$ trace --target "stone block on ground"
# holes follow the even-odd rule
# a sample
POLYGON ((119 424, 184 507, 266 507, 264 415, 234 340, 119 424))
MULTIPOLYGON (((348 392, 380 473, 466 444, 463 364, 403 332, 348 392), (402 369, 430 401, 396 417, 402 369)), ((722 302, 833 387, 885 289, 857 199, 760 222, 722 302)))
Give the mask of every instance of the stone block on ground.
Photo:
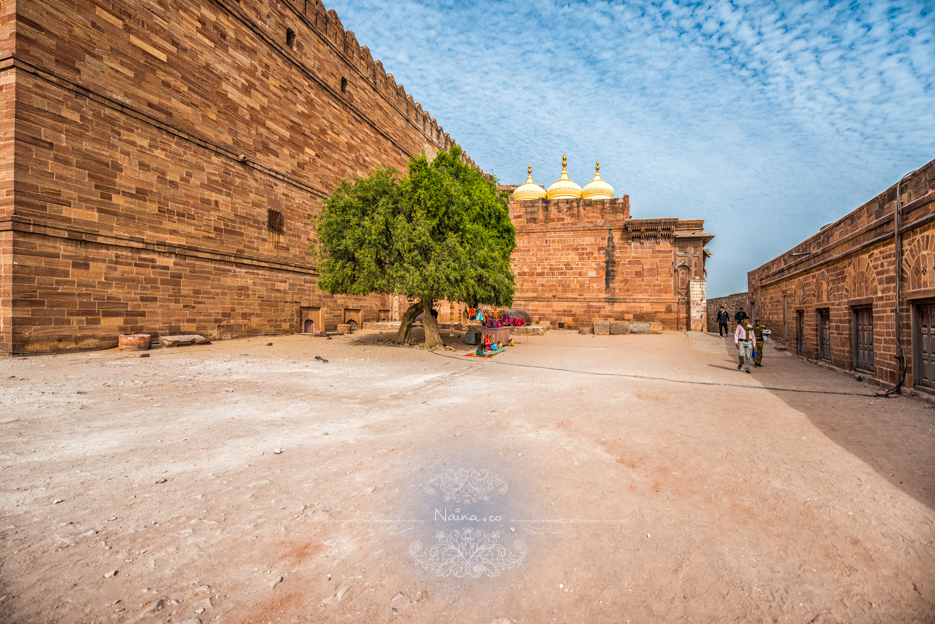
POLYGON ((352 329, 351 325, 349 324, 338 324, 337 327, 337 331, 341 334, 347 334, 351 333, 352 329))
POLYGON ((594 320, 593 325, 593 331, 595 335, 610 335, 610 321, 604 320, 594 320))
POLYGON ((584 335, 589 335, 593 333, 593 328, 589 327, 583 327, 579 328, 579 334, 584 335))
POLYGON ((625 335, 630 333, 630 323, 627 321, 611 321, 610 326, 610 333, 613 335, 625 335))
POLYGON ((663 332, 664 326, 660 323, 652 323, 651 326, 651 333, 656 334, 660 334, 663 332))
POLYGON ((118 345, 120 350, 150 350, 152 339, 152 335, 148 333, 140 333, 138 334, 120 334, 118 338, 118 345))
POLYGON ((631 322, 630 325, 630 332, 636 334, 646 334, 651 333, 652 327, 652 323, 644 322, 631 322))
POLYGON ((171 335, 169 336, 161 336, 160 341, 163 347, 169 348, 183 346, 210 344, 210 341, 201 335, 171 335))

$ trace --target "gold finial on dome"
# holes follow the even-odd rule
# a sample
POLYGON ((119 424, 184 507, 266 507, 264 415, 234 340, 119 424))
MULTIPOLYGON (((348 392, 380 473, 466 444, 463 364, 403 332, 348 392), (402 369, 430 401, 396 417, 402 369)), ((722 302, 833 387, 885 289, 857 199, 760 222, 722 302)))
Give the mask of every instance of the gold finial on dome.
POLYGON ((546 197, 546 191, 540 186, 534 183, 531 174, 531 164, 528 165, 528 175, 526 183, 516 188, 513 193, 513 201, 530 201, 542 199, 546 197))
POLYGON ((567 176, 567 157, 564 152, 562 161, 563 167, 561 177, 554 183, 549 188, 547 192, 547 198, 551 200, 564 199, 576 199, 581 197, 582 189, 567 176))
POLYGON ((614 190, 612 186, 602 179, 599 172, 600 168, 599 159, 596 163, 596 170, 595 175, 592 181, 581 190, 581 197, 585 199, 613 199, 614 190))

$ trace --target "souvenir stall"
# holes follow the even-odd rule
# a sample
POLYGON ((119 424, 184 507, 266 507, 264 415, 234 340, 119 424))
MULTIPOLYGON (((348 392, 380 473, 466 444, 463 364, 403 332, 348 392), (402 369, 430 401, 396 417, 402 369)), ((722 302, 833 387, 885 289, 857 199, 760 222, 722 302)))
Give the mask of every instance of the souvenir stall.
POLYGON ((528 314, 510 309, 502 309, 491 306, 479 306, 475 308, 464 306, 462 310, 461 321, 461 328, 465 333, 465 344, 477 345, 475 352, 466 355, 472 356, 491 357, 504 351, 506 347, 514 346, 510 335, 510 328, 515 327, 522 327, 528 325, 528 314))

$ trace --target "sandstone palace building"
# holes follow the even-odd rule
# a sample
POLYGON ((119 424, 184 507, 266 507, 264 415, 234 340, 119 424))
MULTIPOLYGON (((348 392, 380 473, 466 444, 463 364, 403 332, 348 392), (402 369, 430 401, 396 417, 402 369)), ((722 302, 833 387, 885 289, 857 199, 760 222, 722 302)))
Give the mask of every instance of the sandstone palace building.
MULTIPOLYGON (((409 155, 449 149, 453 141, 319 0, 1 0, 0 17, 0 352, 44 352, 115 345, 120 332, 199 333, 211 338, 285 333, 395 317, 400 301, 391 296, 331 296, 317 289, 317 274, 307 249, 312 233, 311 218, 334 182, 382 167, 405 168, 409 155)), ((703 323, 703 306, 687 321, 704 290, 703 223, 671 219, 631 220, 627 198, 540 200, 514 203, 511 210, 519 232, 515 266, 520 292, 517 302, 545 321, 584 324, 596 317, 659 320, 672 328, 703 323)))
POLYGON ((601 178, 598 162, 594 178, 583 189, 568 178, 564 160, 561 175, 547 190, 534 183, 530 169, 527 182, 519 187, 504 187, 512 191, 510 213, 517 232, 517 248, 512 257, 517 286, 514 306, 561 327, 589 326, 596 318, 658 323, 669 329, 706 331, 706 245, 714 236, 703 231, 704 220, 682 220, 675 218, 631 219, 629 196, 615 199, 613 187, 601 178))

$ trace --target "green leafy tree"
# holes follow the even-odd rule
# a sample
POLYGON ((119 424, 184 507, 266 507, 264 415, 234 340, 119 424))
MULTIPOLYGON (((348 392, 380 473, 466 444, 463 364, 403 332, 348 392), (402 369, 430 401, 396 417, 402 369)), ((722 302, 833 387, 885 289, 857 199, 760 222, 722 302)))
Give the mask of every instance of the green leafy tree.
POLYGON ((502 306, 510 305, 516 287, 509 260, 515 245, 515 230, 510 220, 506 200, 497 193, 495 182, 461 160, 461 149, 455 145, 449 152, 440 152, 431 163, 424 155, 410 158, 407 176, 400 179, 394 169, 376 169, 370 176, 341 181, 316 218, 318 238, 309 248, 319 256, 320 287, 333 294, 402 294, 415 301, 402 316, 400 329, 392 342, 408 343, 412 324, 420 312, 424 312, 425 348, 435 349, 443 345, 432 310, 436 301, 445 300, 502 306))

